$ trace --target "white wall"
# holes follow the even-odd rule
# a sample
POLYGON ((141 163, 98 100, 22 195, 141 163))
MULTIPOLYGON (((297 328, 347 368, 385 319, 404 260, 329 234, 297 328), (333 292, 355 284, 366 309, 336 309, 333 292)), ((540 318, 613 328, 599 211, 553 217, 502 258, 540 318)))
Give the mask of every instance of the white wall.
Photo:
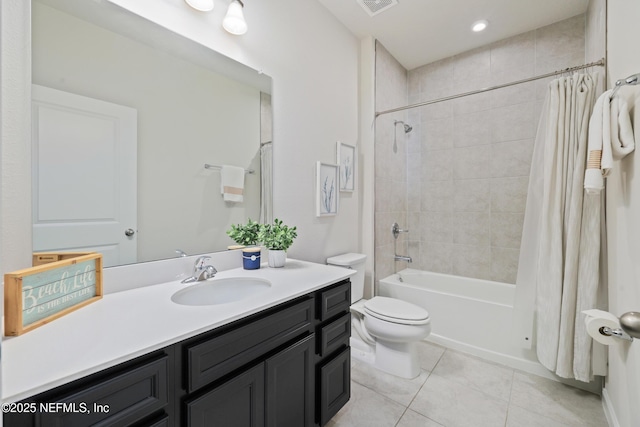
MULTIPOLYGON (((609 311, 618 316, 629 311, 640 311, 640 158, 640 87, 620 89, 619 94, 635 104, 634 125, 636 136, 636 151, 615 165, 611 175, 607 180, 607 215, 609 286, 609 311)), ((609 347, 609 375, 606 380, 604 396, 609 409, 615 418, 612 426, 633 427, 640 425, 640 341, 634 342, 609 347)), ((640 38, 640 27, 637 22, 640 17, 640 3, 636 0, 610 0, 608 4, 608 88, 617 80, 640 72, 640 57, 637 42, 640 38)))
POLYGON ((244 11, 249 29, 246 35, 238 37, 227 34, 220 26, 228 3, 220 1, 211 13, 202 13, 189 9, 182 0, 113 0, 111 1, 258 70, 262 70, 273 78, 274 136, 274 215, 287 223, 298 227, 298 237, 289 251, 290 256, 323 263, 325 258, 342 252, 359 250, 360 204, 359 192, 341 194, 338 216, 333 217, 315 218, 315 165, 317 161, 336 162, 336 140, 348 143, 358 143, 358 67, 359 41, 317 2, 286 0, 263 2, 247 2, 244 11))

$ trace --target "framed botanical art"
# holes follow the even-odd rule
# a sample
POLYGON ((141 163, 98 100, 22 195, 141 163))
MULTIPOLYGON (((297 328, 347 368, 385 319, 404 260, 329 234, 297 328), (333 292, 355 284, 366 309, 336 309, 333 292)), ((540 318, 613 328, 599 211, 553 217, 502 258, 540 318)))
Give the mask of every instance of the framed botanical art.
POLYGON ((337 163, 339 166, 339 187, 341 192, 352 192, 355 190, 356 170, 356 147, 351 145, 345 144, 339 141, 337 143, 337 163))
POLYGON ((336 215, 338 211, 339 171, 339 165, 317 162, 316 171, 316 215, 319 217, 336 215))

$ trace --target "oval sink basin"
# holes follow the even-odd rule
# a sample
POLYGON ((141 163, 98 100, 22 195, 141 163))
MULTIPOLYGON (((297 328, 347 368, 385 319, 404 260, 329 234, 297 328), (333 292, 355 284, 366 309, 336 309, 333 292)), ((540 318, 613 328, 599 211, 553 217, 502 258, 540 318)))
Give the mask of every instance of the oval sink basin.
POLYGON ((262 279, 250 278, 224 278, 222 279, 210 279, 187 287, 173 294, 171 300, 175 303, 183 305, 197 306, 216 305, 236 302, 267 291, 271 286, 271 282, 262 279))

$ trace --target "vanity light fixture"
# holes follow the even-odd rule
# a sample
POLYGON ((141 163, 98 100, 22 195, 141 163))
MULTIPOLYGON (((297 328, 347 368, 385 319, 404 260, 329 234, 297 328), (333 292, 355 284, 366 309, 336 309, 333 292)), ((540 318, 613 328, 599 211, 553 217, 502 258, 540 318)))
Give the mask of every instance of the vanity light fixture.
POLYGON ((243 11, 244 3, 240 0, 233 0, 229 6, 227 13, 223 21, 222 25, 225 30, 230 33, 236 35, 241 35, 246 33, 247 29, 247 24, 244 18, 243 11))
POLYGON ((191 7, 199 11, 206 12, 213 10, 214 6, 214 1, 212 0, 185 0, 186 3, 191 7))
POLYGON ((475 32, 480 32, 486 29, 488 25, 488 21, 484 20, 481 20, 474 22, 472 26, 472 30, 475 32))

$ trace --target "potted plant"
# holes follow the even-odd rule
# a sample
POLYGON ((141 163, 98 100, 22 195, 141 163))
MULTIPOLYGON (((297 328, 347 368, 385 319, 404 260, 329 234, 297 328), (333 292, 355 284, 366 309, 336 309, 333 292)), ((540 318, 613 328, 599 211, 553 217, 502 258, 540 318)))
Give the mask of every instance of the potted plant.
POLYGON ((227 235, 234 241, 239 245, 244 246, 253 246, 257 245, 258 241, 258 234, 260 230, 260 224, 254 221, 249 218, 247 224, 232 224, 230 230, 227 230, 227 235))
POLYGON ((297 236, 297 230, 295 226, 291 227, 284 225, 282 221, 276 218, 272 224, 263 224, 260 228, 258 235, 258 240, 269 250, 268 255, 268 263, 269 267, 283 267, 286 260, 286 250, 292 245, 293 241, 297 236))
POLYGON ((260 229, 260 223, 253 221, 249 218, 247 224, 232 224, 230 229, 227 232, 230 238, 236 242, 241 247, 230 247, 230 249, 235 249, 242 248, 243 266, 244 269, 260 269, 260 247, 255 247, 259 241, 258 236, 260 229), (247 249, 246 246, 253 246, 247 249))

